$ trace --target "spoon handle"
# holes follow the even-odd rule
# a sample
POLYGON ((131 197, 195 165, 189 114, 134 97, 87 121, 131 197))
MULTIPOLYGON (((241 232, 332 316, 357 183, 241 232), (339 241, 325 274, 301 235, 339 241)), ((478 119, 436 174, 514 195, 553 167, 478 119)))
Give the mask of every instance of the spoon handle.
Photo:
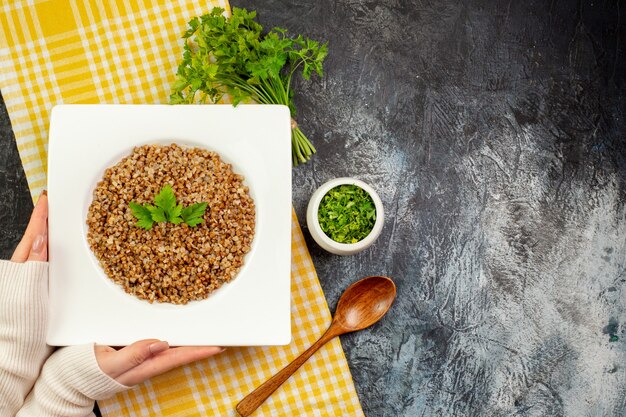
POLYGON ((282 384, 322 346, 331 339, 338 335, 332 326, 314 344, 284 368, 261 385, 243 399, 236 407, 237 412, 243 417, 247 417, 253 412, 282 384))

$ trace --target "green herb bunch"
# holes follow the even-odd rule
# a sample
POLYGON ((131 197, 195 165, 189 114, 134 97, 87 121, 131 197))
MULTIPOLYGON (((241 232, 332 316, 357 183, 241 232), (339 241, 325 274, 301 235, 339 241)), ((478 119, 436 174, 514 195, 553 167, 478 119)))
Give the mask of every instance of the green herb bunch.
POLYGON ((207 207, 207 202, 197 203, 183 208, 182 204, 177 204, 171 185, 166 184, 154 198, 154 205, 143 205, 133 202, 128 203, 132 213, 138 220, 135 225, 149 231, 152 227, 154 222, 169 222, 175 224, 185 223, 193 228, 204 221, 203 216, 207 207))
MULTIPOLYGON (((225 94, 231 95, 234 106, 243 101, 253 101, 266 104, 283 104, 289 106, 293 120, 296 112, 293 101, 292 78, 297 71, 301 71, 303 77, 309 80, 313 72, 323 76, 322 63, 327 53, 327 45, 301 36, 288 37, 286 29, 275 27, 265 34, 261 25, 255 21, 256 12, 233 7, 231 18, 223 16, 224 9, 214 8, 210 13, 191 19, 188 24, 189 28, 183 36, 185 40, 183 58, 178 67, 177 76, 170 99, 171 104, 215 103, 221 100, 225 94)), ((316 150, 294 121, 292 123, 292 158, 294 166, 307 161, 316 150)))
POLYGON ((318 220, 322 230, 328 236, 335 241, 341 243, 356 243, 363 239, 370 233, 374 226, 376 218, 376 210, 374 202, 371 196, 363 189, 355 185, 348 185, 344 184, 333 188, 323 197, 320 203, 318 211, 318 220))

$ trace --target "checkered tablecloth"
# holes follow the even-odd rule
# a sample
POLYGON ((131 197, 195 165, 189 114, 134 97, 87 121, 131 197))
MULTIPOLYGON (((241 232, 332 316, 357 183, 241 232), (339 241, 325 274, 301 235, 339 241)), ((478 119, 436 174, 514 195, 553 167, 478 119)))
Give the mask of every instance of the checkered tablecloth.
MULTIPOLYGON (((166 103, 182 49, 181 35, 189 18, 205 13, 213 6, 229 7, 226 1, 142 0, 13 0, 0 3, 0 91, 4 97, 31 192, 35 197, 46 186, 47 134, 51 107, 63 103, 166 103)), ((179 369, 146 382, 127 392, 99 403, 104 416, 236 416, 235 406, 238 401, 302 352, 321 335, 330 322, 330 314, 295 215, 292 231, 292 343, 285 347, 230 348, 220 355, 179 369)), ((336 338, 320 350, 257 411, 255 416, 363 416, 340 342, 336 338)))

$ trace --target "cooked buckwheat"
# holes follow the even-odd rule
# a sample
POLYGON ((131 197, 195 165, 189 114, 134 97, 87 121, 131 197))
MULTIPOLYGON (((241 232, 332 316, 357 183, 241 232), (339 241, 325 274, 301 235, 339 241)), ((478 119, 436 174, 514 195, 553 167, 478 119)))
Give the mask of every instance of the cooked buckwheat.
POLYGON ((209 294, 236 276, 243 263, 244 256, 250 249, 255 229, 255 206, 241 175, 234 174, 230 165, 222 162, 218 154, 200 148, 184 148, 173 144, 169 146, 148 145, 134 148, 132 153, 107 170, 94 191, 87 219, 89 245, 109 278, 124 288, 126 292, 145 300, 180 304, 207 298, 209 294), (167 184, 171 185, 178 202, 185 206, 201 202, 208 202, 203 222, 193 228, 185 224, 155 223, 150 231, 139 228, 128 204, 132 201, 141 204, 153 204, 154 196, 167 184))

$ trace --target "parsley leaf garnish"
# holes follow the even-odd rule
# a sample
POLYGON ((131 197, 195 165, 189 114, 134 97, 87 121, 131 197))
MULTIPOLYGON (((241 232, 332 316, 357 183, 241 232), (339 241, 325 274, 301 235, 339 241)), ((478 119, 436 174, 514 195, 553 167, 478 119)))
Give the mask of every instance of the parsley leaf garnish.
POLYGON ((176 198, 173 192, 171 185, 167 184, 161 190, 154 198, 154 201, 157 206, 167 213, 171 210, 176 206, 176 198))
MULTIPOLYGON (((215 7, 210 13, 191 19, 188 23, 188 29, 183 36, 185 40, 183 56, 178 68, 170 97, 170 104, 190 104, 217 103, 226 94, 232 97, 234 105, 247 100, 265 104, 283 104, 289 107, 293 118, 296 112, 293 100, 292 78, 297 71, 308 81, 314 72, 321 77, 323 73, 322 64, 327 54, 327 45, 301 36, 289 37, 286 29, 275 27, 266 32, 256 20, 256 12, 233 7, 231 17, 224 17, 224 9, 215 7)), ((292 123, 292 161, 294 166, 307 161, 316 150, 296 123, 292 123)))
POLYGON ((138 220, 136 224, 139 227, 149 230, 151 229, 154 221, 149 210, 145 207, 134 202, 130 202, 129 205, 131 209, 132 213, 138 220))
POLYGON ((207 206, 206 202, 201 203, 197 203, 189 206, 183 209, 181 213, 182 218, 185 222, 187 224, 192 227, 204 221, 202 217, 204 213, 207 206))
POLYGON ((148 206, 145 206, 150 213, 152 217, 152 219, 156 222, 165 222, 167 221, 167 217, 165 212, 161 207, 157 207, 150 205, 146 205, 148 206))
POLYGON ((204 221, 203 216, 207 207, 208 203, 205 202, 193 204, 185 208, 181 204, 177 204, 175 195, 171 186, 167 183, 154 198, 155 205, 141 205, 134 202, 129 203, 132 213, 138 220, 135 225, 146 230, 151 229, 154 222, 169 222, 175 224, 179 224, 183 222, 192 227, 204 221))

